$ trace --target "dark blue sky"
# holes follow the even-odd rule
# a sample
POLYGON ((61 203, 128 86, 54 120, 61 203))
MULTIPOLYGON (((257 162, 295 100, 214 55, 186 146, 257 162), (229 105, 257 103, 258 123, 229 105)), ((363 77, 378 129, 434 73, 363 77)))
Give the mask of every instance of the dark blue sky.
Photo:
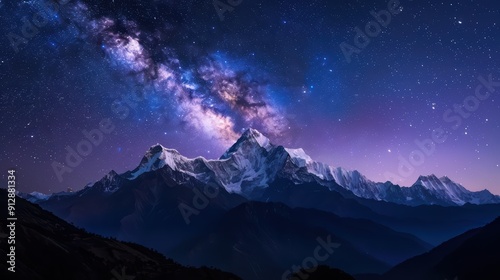
POLYGON ((500 88, 499 84, 500 4, 496 1, 399 1, 341 1, 219 1, 218 7, 232 10, 217 12, 213 1, 81 1, 61 1, 50 10, 40 6, 44 1, 21 1, 3 1, 0 8, 2 41, 0 45, 1 168, 18 168, 21 191, 60 191, 70 187, 78 189, 113 169, 119 172, 134 168, 148 147, 159 142, 188 156, 219 157, 246 127, 255 127, 276 143, 291 147, 303 147, 314 159, 350 169, 357 169, 374 181, 389 180, 409 187, 420 174, 446 175, 472 190, 487 188, 500 195, 500 88), (85 146, 86 133, 93 135, 94 145, 85 146), (352 51, 349 64, 340 44, 352 51), (356 28, 365 33, 368 24, 373 37, 363 37, 356 28), (84 156, 65 158, 79 148, 84 156), (372 11, 380 14, 382 23, 377 25, 372 11), (388 5, 395 5, 388 20, 388 5))

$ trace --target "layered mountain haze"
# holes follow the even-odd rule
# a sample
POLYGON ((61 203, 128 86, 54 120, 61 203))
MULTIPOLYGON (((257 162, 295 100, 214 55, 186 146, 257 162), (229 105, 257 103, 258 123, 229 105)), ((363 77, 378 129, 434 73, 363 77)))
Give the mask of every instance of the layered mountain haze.
MULTIPOLYGON (((16 237, 16 243, 7 242, 9 234, 8 228, 4 226, 0 229, 1 241, 0 252, 4 255, 9 253, 8 248, 15 243, 17 247, 16 272, 15 278, 7 269, 6 262, 0 264, 2 279, 101 279, 105 280, 114 279, 203 279, 237 280, 241 279, 235 275, 206 267, 198 268, 182 266, 156 252, 136 244, 120 242, 115 239, 110 239, 89 233, 70 224, 24 199, 18 198, 16 202, 18 211, 16 215, 18 219, 16 237)), ((7 191, 0 189, 0 198, 7 200, 7 191)))
POLYGON ((500 275, 498 268, 500 265, 500 258, 497 257, 500 250, 500 218, 497 219, 483 227, 470 230, 438 246, 432 250, 426 253, 410 259, 400 264, 393 268, 385 274, 383 279, 388 280, 396 280, 403 279, 414 280, 427 279, 431 280, 452 279, 497 279, 500 275))

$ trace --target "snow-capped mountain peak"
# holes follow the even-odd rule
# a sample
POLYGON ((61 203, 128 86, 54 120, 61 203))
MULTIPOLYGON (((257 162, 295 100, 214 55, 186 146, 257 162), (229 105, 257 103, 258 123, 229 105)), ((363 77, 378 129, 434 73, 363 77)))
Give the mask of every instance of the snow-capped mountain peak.
POLYGON ((439 180, 445 183, 454 183, 450 178, 446 176, 443 176, 439 178, 439 180))
POLYGON ((153 171, 161 168, 167 165, 174 170, 180 169, 177 167, 181 163, 188 161, 188 159, 180 154, 176 149, 170 149, 166 148, 159 144, 151 146, 142 159, 139 166, 131 172, 131 177, 128 179, 133 179, 146 172, 153 171))
POLYGON ((107 174, 100 180, 96 183, 92 185, 92 187, 98 184, 102 187, 105 192, 115 192, 119 187, 119 177, 120 175, 113 170, 112 170, 107 174))
POLYGON ((233 154, 239 151, 242 152, 248 152, 248 150, 258 150, 261 148, 265 149, 266 151, 270 151, 274 146, 267 137, 266 137, 258 131, 251 128, 246 130, 236 142, 236 143, 229 148, 219 159, 225 159, 229 158, 233 154))
POLYGON ((428 176, 419 176, 419 177, 415 183, 414 182, 413 186, 418 185, 425 187, 427 189, 434 190, 438 190, 443 188, 443 182, 441 182, 437 176, 433 174, 432 174, 428 176))
POLYGON ((31 192, 29 195, 33 197, 31 198, 24 197, 29 201, 32 202, 48 200, 51 196, 51 195, 44 194, 39 192, 31 192))
POLYGON ((451 201, 456 204, 462 205, 468 202, 475 202, 474 198, 472 198, 472 192, 468 190, 460 184, 456 183, 446 176, 439 178, 433 174, 428 176, 420 176, 417 180, 412 187, 422 186, 435 196, 439 198, 444 200, 451 201))
POLYGON ((426 189, 433 190, 452 190, 468 191, 462 186, 452 181, 452 180, 445 176, 438 178, 436 175, 432 174, 433 175, 425 176, 419 176, 418 180, 412 185, 414 186, 419 185, 425 187, 426 189))
POLYGON ((259 146, 264 148, 267 150, 269 150, 270 149, 272 145, 271 146, 270 140, 258 131, 254 129, 250 128, 251 129, 247 129, 242 135, 241 138, 246 139, 250 139, 256 141, 259 145, 259 146))

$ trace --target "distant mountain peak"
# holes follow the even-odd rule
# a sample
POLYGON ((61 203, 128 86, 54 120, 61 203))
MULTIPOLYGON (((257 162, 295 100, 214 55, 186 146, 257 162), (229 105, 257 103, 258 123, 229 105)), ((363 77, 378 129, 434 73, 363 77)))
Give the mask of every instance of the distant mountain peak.
POLYGON ((226 159, 239 150, 244 146, 249 146, 257 148, 263 148, 269 151, 273 146, 269 139, 257 130, 252 128, 249 128, 244 131, 240 137, 219 159, 226 159))
POLYGON ((259 137, 264 135, 257 130, 252 128, 248 128, 246 129, 245 129, 241 136, 241 138, 250 137, 259 137))
POLYGON ((159 144, 151 146, 142 159, 139 166, 131 172, 131 177, 128 179, 132 179, 137 177, 145 172, 153 171, 161 168, 167 165, 176 171, 178 162, 181 162, 187 160, 187 158, 181 155, 177 150, 173 149, 166 148, 159 144))
POLYGON ((158 143, 156 144, 151 146, 147 152, 146 151, 145 157, 148 157, 148 155, 155 155, 155 154, 167 152, 168 153, 180 154, 177 150, 173 149, 167 148, 158 143))
POLYGON ((464 187, 462 185, 455 182, 448 177, 447 176, 443 176, 439 178, 433 174, 428 176, 420 176, 416 182, 412 185, 415 187, 421 186, 431 192, 437 197, 441 199, 446 201, 450 201, 458 205, 462 205, 466 203, 476 203, 474 204, 483 203, 486 201, 496 202, 500 199, 489 193, 483 193, 483 194, 476 192, 475 194, 464 187))
POLYGON ((446 176, 439 177, 434 174, 430 174, 432 175, 423 176, 423 175, 419 176, 417 180, 413 185, 413 186, 418 185, 425 186, 423 187, 428 187, 431 185, 435 186, 434 187, 438 186, 451 185, 451 184, 455 185, 459 185, 448 177, 446 176))
POLYGON ((454 182, 447 176, 443 176, 439 178, 442 182, 454 182))
POLYGON ((112 178, 119 175, 115 170, 112 170, 106 174, 105 177, 108 178, 112 178))
POLYGON ((149 150, 152 151, 150 150, 154 150, 158 151, 164 148, 165 147, 160 144, 161 143, 156 143, 156 144, 151 146, 149 150))
POLYGON ((431 174, 429 175, 420 175, 418 179, 416 180, 419 181, 432 181, 439 180, 439 179, 435 174, 431 174))
POLYGON ((241 137, 240 138, 241 141, 254 141, 260 145, 261 147, 266 148, 270 146, 271 144, 269 139, 257 130, 252 128, 248 128, 250 129, 245 130, 241 137))

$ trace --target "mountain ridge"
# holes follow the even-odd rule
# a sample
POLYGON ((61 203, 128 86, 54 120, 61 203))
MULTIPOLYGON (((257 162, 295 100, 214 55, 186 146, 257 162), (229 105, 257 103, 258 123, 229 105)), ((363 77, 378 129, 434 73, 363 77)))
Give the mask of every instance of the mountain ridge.
MULTIPOLYGON (((358 197, 413 206, 422 205, 440 205, 444 206, 463 205, 467 203, 478 204, 500 203, 500 196, 494 195, 487 190, 475 192, 469 190, 445 176, 439 178, 433 174, 426 176, 420 176, 414 184, 408 187, 401 187, 388 181, 383 183, 371 181, 357 170, 347 170, 341 167, 333 167, 323 163, 315 161, 301 148, 293 149, 274 144, 266 137, 257 130, 250 128, 243 132, 239 139, 217 159, 207 159, 203 157, 189 158, 184 156, 174 149, 167 148, 158 143, 150 147, 140 162, 139 167, 119 175, 123 179, 132 180, 145 173, 159 169, 167 165, 171 168, 185 173, 203 182, 214 182, 225 188, 228 192, 240 194, 250 199, 256 198, 252 194, 267 187, 279 176, 289 177, 298 183, 315 181, 336 191, 345 193, 349 192, 358 197), (331 184, 333 182, 341 186, 343 190, 331 184)), ((27 199, 47 198, 39 194, 33 194, 27 199)), ((104 176, 113 177, 118 176, 114 174, 104 176)))
POLYGON ((500 233, 500 216, 493 221, 482 227, 472 229, 445 242, 434 248, 428 252, 409 259, 397 265, 383 275, 383 280, 391 280, 406 279, 410 280, 427 279, 434 280, 447 279, 497 279, 500 275, 498 271, 498 266, 500 262, 498 255, 500 248, 500 243, 498 237, 500 233))

